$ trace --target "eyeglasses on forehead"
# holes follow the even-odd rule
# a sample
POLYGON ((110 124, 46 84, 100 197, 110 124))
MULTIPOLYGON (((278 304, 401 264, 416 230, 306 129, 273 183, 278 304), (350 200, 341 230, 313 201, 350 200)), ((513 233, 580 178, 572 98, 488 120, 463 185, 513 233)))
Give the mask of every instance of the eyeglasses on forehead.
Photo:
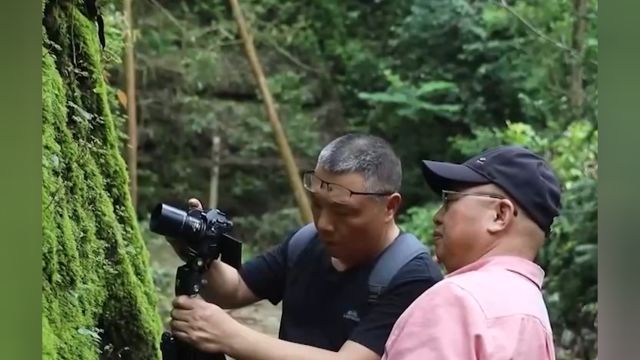
POLYGON ((316 175, 313 170, 309 170, 302 172, 303 185, 306 190, 313 193, 322 192, 322 191, 349 198, 354 195, 384 196, 392 195, 395 192, 366 192, 354 191, 342 185, 326 181, 316 175))

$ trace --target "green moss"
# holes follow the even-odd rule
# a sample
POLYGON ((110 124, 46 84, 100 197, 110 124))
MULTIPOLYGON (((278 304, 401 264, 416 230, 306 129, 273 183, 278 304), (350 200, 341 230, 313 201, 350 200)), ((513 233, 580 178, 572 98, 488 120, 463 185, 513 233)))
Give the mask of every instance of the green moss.
POLYGON ((43 330, 42 343, 42 350, 43 358, 47 359, 51 359, 56 358, 55 344, 57 344, 58 340, 54 333, 52 332, 50 327, 46 316, 43 316, 42 321, 43 330))
POLYGON ((101 56, 95 27, 71 1, 58 1, 45 5, 45 36, 43 44, 43 150, 42 154, 43 176, 43 359, 98 359, 102 350, 121 352, 122 358, 143 359, 158 359, 161 324, 156 311, 156 298, 149 268, 148 254, 141 237, 129 196, 126 166, 118 151, 118 135, 108 106, 107 87, 102 76, 101 56))

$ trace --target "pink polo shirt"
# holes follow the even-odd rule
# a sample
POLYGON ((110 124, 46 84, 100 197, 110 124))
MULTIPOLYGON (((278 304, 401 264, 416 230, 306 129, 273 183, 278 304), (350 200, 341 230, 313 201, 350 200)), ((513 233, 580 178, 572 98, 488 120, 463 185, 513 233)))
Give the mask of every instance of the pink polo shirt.
POLYGON ((481 259, 452 273, 421 295, 401 316, 396 323, 386 344, 383 360, 465 360, 469 359, 512 360, 555 360, 555 355, 551 329, 548 314, 541 292, 544 273, 539 266, 523 258, 507 256, 499 256, 481 259))

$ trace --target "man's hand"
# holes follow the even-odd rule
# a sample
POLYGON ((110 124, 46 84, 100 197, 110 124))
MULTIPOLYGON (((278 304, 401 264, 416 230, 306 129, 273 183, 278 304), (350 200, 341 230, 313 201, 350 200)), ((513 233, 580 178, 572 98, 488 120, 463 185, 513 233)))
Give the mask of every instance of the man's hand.
POLYGON ((170 324, 173 334, 179 339, 202 351, 212 353, 223 353, 234 358, 250 360, 380 360, 380 356, 362 345, 348 340, 338 352, 330 351, 305 345, 280 340, 258 332, 239 323, 218 306, 206 302, 198 297, 179 296, 173 302, 172 320, 170 324))
POLYGON ((222 309, 216 305, 209 303, 198 297, 193 298, 186 296, 181 296, 174 299, 173 304, 174 308, 171 313, 172 320, 170 324, 173 334, 179 339, 203 351, 213 353, 224 353, 228 352, 228 342, 234 337, 241 326, 222 309))

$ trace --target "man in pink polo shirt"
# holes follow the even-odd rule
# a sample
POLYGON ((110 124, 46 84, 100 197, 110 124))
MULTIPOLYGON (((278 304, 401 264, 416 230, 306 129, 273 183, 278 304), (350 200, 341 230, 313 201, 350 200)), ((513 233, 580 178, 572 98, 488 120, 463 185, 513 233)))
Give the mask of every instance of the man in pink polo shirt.
POLYGON ((486 151, 461 164, 423 161, 423 174, 431 189, 442 194, 443 204, 434 217, 435 230, 433 234, 437 259, 448 270, 446 278, 422 294, 398 319, 386 344, 383 360, 464 360, 468 359, 515 360, 540 360, 555 359, 553 339, 548 315, 541 291, 544 271, 533 261, 550 231, 551 226, 560 209, 561 193, 559 182, 550 168, 541 157, 523 148, 515 146, 503 146, 486 151))

